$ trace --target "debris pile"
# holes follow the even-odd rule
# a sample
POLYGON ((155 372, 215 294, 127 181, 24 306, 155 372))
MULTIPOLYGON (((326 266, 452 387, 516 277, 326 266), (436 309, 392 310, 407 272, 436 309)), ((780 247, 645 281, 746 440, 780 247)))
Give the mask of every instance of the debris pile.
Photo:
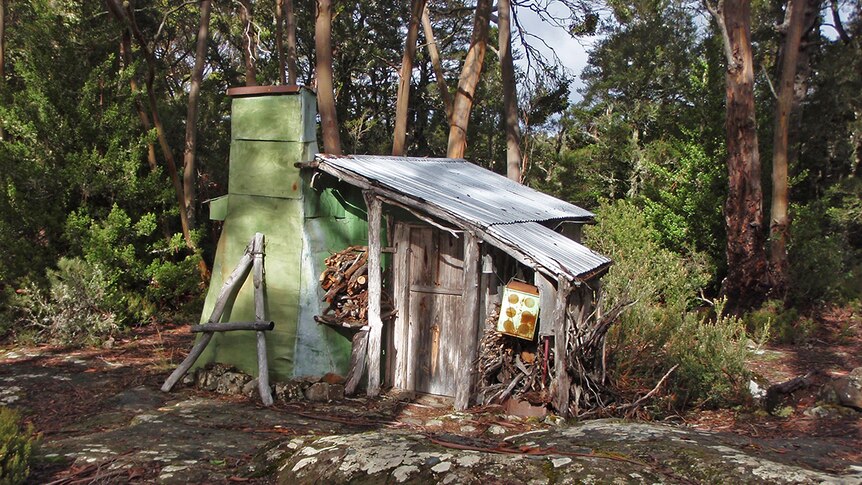
MULTIPOLYGON (((367 312, 368 308, 368 286, 367 263, 368 255, 366 246, 353 246, 332 255, 325 260, 326 268, 320 275, 319 280, 322 289, 326 291, 323 300, 329 304, 323 314, 315 317, 316 322, 330 325, 351 328, 360 328, 368 324, 367 312)), ((381 317, 384 322, 394 314, 391 297, 384 291, 381 300, 381 317)))

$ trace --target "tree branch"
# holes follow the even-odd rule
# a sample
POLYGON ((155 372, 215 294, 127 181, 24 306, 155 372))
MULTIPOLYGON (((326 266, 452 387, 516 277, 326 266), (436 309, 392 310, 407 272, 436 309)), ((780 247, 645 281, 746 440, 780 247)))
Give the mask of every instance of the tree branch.
POLYGON ((723 47, 728 64, 726 68, 730 71, 736 70, 740 66, 732 49, 730 37, 726 24, 723 17, 724 5, 724 0, 717 0, 717 4, 713 5, 711 0, 702 0, 702 4, 711 15, 715 21, 719 29, 722 39, 723 47))

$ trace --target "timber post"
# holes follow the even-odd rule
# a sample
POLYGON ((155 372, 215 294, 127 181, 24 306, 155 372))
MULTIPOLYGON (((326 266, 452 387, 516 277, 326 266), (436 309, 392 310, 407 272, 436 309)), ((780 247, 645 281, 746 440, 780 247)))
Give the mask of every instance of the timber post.
POLYGON ((554 396, 554 405, 559 415, 565 418, 569 416, 570 392, 571 379, 566 364, 567 358, 568 320, 567 313, 568 301, 571 290, 571 285, 567 278, 562 277, 558 279, 557 291, 553 315, 554 327, 554 382, 553 387, 555 391, 554 396))
POLYGON ((381 349, 382 331, 381 304, 382 286, 381 261, 381 241, 380 237, 382 204, 381 200, 370 191, 364 191, 363 194, 368 210, 368 315, 369 329, 367 349, 367 361, 368 380, 367 395, 371 398, 380 394, 381 380, 381 349))
POLYGON ((479 319, 479 271, 480 253, 479 240, 476 235, 466 232, 465 237, 462 301, 463 307, 462 319, 458 332, 458 366, 456 372, 456 385, 454 406, 456 410, 460 411, 468 408, 473 391, 473 384, 474 380, 473 365, 476 359, 478 335, 476 331, 479 319))

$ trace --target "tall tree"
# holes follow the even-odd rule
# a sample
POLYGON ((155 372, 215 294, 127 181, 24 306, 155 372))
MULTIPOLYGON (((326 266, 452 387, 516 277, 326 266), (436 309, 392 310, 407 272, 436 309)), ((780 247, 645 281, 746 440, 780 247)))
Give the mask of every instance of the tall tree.
POLYGON ((730 308, 739 311, 758 305, 765 299, 768 289, 768 276, 766 255, 764 246, 765 234, 763 222, 761 175, 761 167, 758 144, 754 91, 754 74, 751 38, 751 6, 749 0, 703 0, 704 6, 710 13, 718 26, 726 59, 726 104, 727 164, 729 176, 729 188, 724 213, 727 235, 726 251, 728 274, 722 283, 721 294, 728 297, 730 308))
MULTIPOLYGON (((131 93, 134 97, 134 104, 143 128, 148 133, 152 128, 152 124, 146 111, 137 96, 139 92, 139 87, 136 79, 134 75, 129 75, 129 81, 131 93)), ((132 48, 130 31, 124 28, 121 36, 120 47, 120 53, 121 65, 123 69, 128 69, 132 66, 131 55, 132 48)), ((151 171, 157 170, 157 163, 154 143, 148 139, 147 144, 147 160, 151 171)))
POLYGON ((413 0, 411 12, 402 60, 399 83, 396 100, 396 113, 392 155, 398 156, 403 155, 405 150, 411 78, 413 70, 413 61, 416 50, 420 20, 426 4, 426 0, 413 0))
POLYGON ((190 78, 189 98, 187 108, 183 173, 183 186, 185 210, 188 214, 189 224, 193 227, 195 223, 195 200, 196 188, 195 183, 196 165, 195 161, 197 140, 197 124, 199 108, 199 101, 205 61, 212 0, 200 0, 200 22, 197 37, 195 56, 195 61, 190 78))
POLYGON ((790 222, 788 212, 789 197, 788 182, 788 160, 791 112, 794 102, 800 46, 804 31, 804 25, 807 0, 788 0, 785 15, 785 37, 780 58, 780 73, 775 115, 773 140, 772 191, 770 220, 770 253, 769 264, 771 284, 773 293, 783 296, 788 279, 787 234, 790 222))
POLYGON ((246 86, 257 86, 256 73, 257 48, 255 38, 253 19, 252 6, 250 0, 240 0, 240 13, 243 24, 244 58, 245 60, 245 80, 246 86))
POLYGON ((491 0, 478 0, 477 2, 471 41, 459 79, 458 88, 454 98, 448 142, 447 156, 451 158, 463 158, 467 142, 466 138, 470 115, 474 100, 474 95, 481 75, 487 43, 491 9, 491 0))
POLYGON ((297 49, 296 26, 296 18, 293 4, 293 0, 284 0, 287 35, 287 83, 294 86, 297 82, 297 49))
MULTIPOLYGON (((5 95, 5 0, 0 0, 0 96, 5 95)), ((5 132, 2 121, 0 119, 0 141, 5 140, 5 132)))
POLYGON ((520 133, 514 67, 511 46, 511 6, 509 0, 498 0, 498 36, 503 94, 504 113, 506 130, 507 156, 507 178, 521 183, 521 164, 520 133))
POLYGON ((451 121, 452 109, 452 103, 441 60, 437 43, 435 38, 427 5, 423 11, 422 16, 422 22, 425 39, 429 55, 435 75, 435 79, 446 114, 446 119, 451 121))
MULTIPOLYGON (((197 250, 197 246, 191 236, 190 226, 187 213, 185 209, 185 198, 183 192, 183 186, 178 173, 173 153, 168 141, 166 131, 159 115, 158 102, 155 91, 155 69, 156 59, 136 21, 133 7, 129 4, 122 4, 117 0, 107 0, 108 8, 117 20, 130 30, 138 45, 143 55, 147 69, 146 80, 145 84, 153 123, 156 129, 158 139, 174 188, 177 200, 183 236, 187 247, 193 251, 197 250)), ((203 280, 207 280, 209 276, 209 269, 201 257, 199 264, 199 271, 203 280)))
POLYGON ((275 38, 278 63, 279 67, 278 76, 280 84, 286 84, 286 62, 284 53, 283 30, 284 32, 283 5, 284 0, 276 0, 276 33, 275 38))
POLYGON ((336 110, 333 79, 331 38, 332 30, 332 5, 331 0, 316 0, 315 43, 318 110, 320 114, 324 152, 337 155, 341 154, 341 147, 338 122, 336 110))

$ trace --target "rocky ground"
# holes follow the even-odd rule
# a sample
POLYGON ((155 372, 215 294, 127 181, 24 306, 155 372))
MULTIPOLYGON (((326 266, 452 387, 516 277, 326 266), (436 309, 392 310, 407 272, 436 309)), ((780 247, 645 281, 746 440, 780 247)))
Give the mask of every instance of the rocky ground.
MULTIPOLYGON (((51 347, 17 348, 0 351, 0 402, 19 409, 43 436, 31 482, 65 484, 134 482, 149 483, 475 483, 862 483, 862 412, 843 407, 819 405, 816 392, 808 387, 782 400, 775 415, 751 410, 699 411, 661 423, 600 420, 562 424, 555 421, 509 417, 498 407, 486 407, 455 414, 444 400, 407 401, 395 395, 373 400, 358 398, 325 403, 279 401, 271 409, 260 406, 256 393, 229 396, 185 386, 168 395, 157 390, 168 372, 190 347, 190 337, 184 328, 161 330, 146 326, 113 343, 111 348, 75 350, 51 347)), ((862 358, 861 345, 850 339, 846 348, 830 344, 829 356, 816 351, 813 360, 792 353, 808 349, 771 347, 753 364, 773 383, 819 368, 818 379, 827 381, 843 374, 862 358)))

